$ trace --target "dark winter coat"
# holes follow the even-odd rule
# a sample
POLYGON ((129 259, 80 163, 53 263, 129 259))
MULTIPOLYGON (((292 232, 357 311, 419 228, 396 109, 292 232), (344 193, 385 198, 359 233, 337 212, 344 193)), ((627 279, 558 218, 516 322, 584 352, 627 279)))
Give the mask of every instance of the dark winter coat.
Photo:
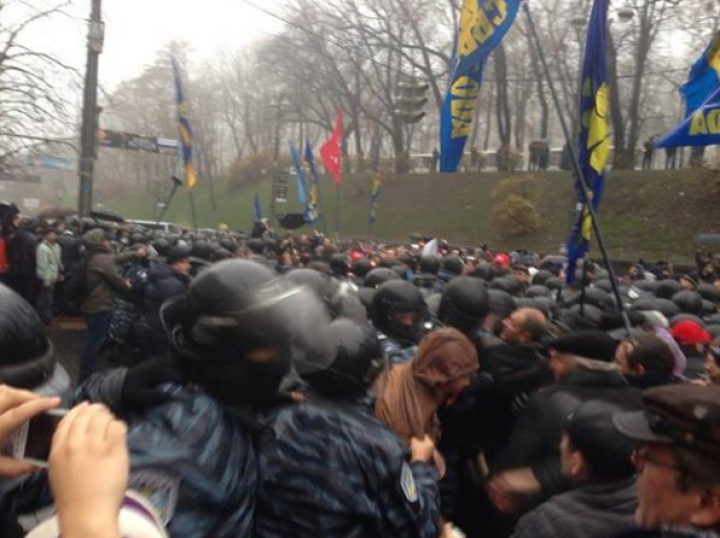
POLYGON ((128 252, 115 256, 105 244, 105 232, 101 229, 94 229, 84 235, 83 240, 88 255, 86 288, 87 296, 83 302, 81 308, 84 314, 93 314, 110 311, 114 308, 115 292, 125 290, 126 286, 117 269, 117 264, 122 264, 137 256, 136 252, 128 252))
POLYGON ((159 314, 160 308, 166 300, 184 293, 190 282, 190 277, 175 271, 168 265, 161 263, 154 263, 148 273, 143 307, 147 325, 144 337, 143 348, 152 355, 161 355, 167 350, 168 341, 159 314))
POLYGON ((559 384, 546 387, 537 391, 531 398, 516 424, 506 450, 493 470, 498 471, 530 467, 541 486, 543 499, 567 489, 567 484, 561 472, 559 449, 561 434, 566 423, 568 411, 567 403, 570 398, 578 403, 599 399, 627 411, 642 410, 641 390, 630 386, 621 374, 616 371, 594 371, 579 367, 566 374, 559 384))
POLYGON ((585 484, 569 491, 555 496, 521 518, 511 538, 609 538, 634 526, 634 514, 638 503, 636 481, 633 477, 625 480, 603 484, 585 484))
POLYGON ((38 241, 35 235, 24 229, 20 229, 17 233, 8 238, 6 249, 10 275, 20 277, 31 277, 35 280, 36 262, 36 250, 38 241))

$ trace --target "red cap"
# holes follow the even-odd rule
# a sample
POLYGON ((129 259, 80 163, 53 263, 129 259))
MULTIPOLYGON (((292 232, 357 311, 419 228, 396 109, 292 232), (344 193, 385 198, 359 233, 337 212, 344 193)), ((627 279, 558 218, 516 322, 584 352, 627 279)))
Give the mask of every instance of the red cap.
POLYGON ((496 265, 507 266, 511 265, 510 264, 510 257, 505 253, 499 253, 493 257, 492 263, 496 265))
POLYGON ((688 321, 682 321, 673 326, 670 332, 674 339, 679 343, 685 345, 693 345, 705 343, 709 343, 712 339, 711 335, 706 331, 696 322, 687 320, 688 321))

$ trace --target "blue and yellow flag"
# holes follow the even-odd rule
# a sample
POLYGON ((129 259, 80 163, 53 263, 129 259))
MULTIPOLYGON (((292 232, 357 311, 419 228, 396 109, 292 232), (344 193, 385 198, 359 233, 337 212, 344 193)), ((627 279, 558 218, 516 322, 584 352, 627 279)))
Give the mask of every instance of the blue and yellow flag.
POLYGON ((667 147, 700 146, 716 145, 720 144, 720 86, 698 109, 693 112, 679 125, 656 142, 656 147, 662 148, 667 147))
POLYGON ((309 140, 306 140, 304 156, 304 160, 310 170, 311 178, 311 183, 308 202, 305 214, 305 220, 310 224, 314 224, 318 222, 321 217, 319 182, 319 176, 314 161, 314 155, 309 140))
POLYGON ((376 215, 378 203, 379 196, 382 183, 379 173, 375 173, 371 180, 370 213, 369 218, 369 222, 371 226, 375 223, 377 215, 376 215))
POLYGON ((197 185, 197 178, 193 164, 193 153, 192 149, 193 137, 192 129, 187 116, 188 108, 183 89, 179 66, 175 57, 172 57, 172 66, 175 88, 178 123, 178 127, 185 174, 185 182, 188 189, 191 190, 197 185))
POLYGON ((718 33, 711 42, 701 56, 692 67, 686 83, 680 88, 680 92, 684 97, 686 105, 686 117, 698 109, 720 86, 720 33, 718 33))
POLYGON ((491 52, 501 41, 513 23, 518 11, 521 0, 464 0, 460 18, 458 34, 453 54, 454 62, 447 94, 442 108, 440 132, 440 171, 445 172, 455 172, 462 158, 466 141, 471 132, 472 124, 478 99, 484 66, 491 52))
POLYGON ((291 140, 289 143, 293 165, 296 172, 296 184, 298 201, 303 204, 307 204, 308 201, 307 184, 298 151, 291 140))
POLYGON ((581 179, 576 177, 575 187, 577 200, 577 217, 570 236, 567 242, 568 264, 566 275, 567 283, 573 283, 577 261, 587 254, 592 233, 592 218, 588 207, 590 203, 596 212, 601 200, 604 183, 604 171, 610 152, 609 94, 607 60, 607 20, 609 0, 595 0, 589 22, 581 80, 580 97, 580 113, 581 122, 579 136, 578 158, 580 167, 588 189, 585 193, 581 179))

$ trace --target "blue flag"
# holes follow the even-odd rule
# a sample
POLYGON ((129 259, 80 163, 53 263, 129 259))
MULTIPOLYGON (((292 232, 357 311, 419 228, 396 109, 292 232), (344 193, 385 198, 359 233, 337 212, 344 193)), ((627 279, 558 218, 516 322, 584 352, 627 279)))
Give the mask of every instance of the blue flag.
POLYGON ((305 220, 310 224, 315 224, 321 219, 320 204, 319 177, 314 161, 314 156, 308 139, 306 143, 304 155, 304 159, 310 171, 312 179, 310 189, 309 196, 305 213, 305 220))
POLYGON ((260 222, 262 219, 262 217, 260 201, 258 193, 255 193, 254 198, 253 212, 254 218, 254 222, 260 222))
POLYGON ((298 201, 303 204, 307 204, 308 201, 307 184, 298 151, 297 150, 291 141, 289 142, 291 155, 296 174, 296 184, 298 201))
POLYGON ((179 66, 175 58, 171 57, 175 88, 178 126, 181 148, 181 154, 183 159, 185 175, 185 182, 188 189, 192 190, 197 183, 197 178, 193 164, 193 152, 192 148, 193 138, 193 132, 187 116, 188 109, 183 88, 179 66))
POLYGON ((491 52, 501 41, 513 23, 518 11, 521 0, 464 0, 460 18, 459 30, 453 55, 452 75, 441 113, 440 139, 440 171, 445 172, 455 172, 462 158, 466 141, 471 132, 481 84, 483 68, 491 52))
POLYGON ((656 142, 655 146, 661 148, 668 147, 720 145, 720 85, 705 103, 683 120, 681 124, 672 130, 656 142))
POLYGON ((370 209, 369 222, 370 226, 372 227, 376 220, 376 213, 377 209, 380 190, 382 182, 379 174, 376 173, 372 178, 371 183, 370 209))
POLYGON ((578 158, 580 167, 588 188, 585 193, 580 178, 576 178, 575 187, 577 203, 577 215, 571 234, 567 242, 568 264, 566 275, 566 283, 573 283, 577 261, 585 256, 588 250, 591 238, 593 224, 588 204, 592 204, 593 209, 597 211, 601 200, 604 183, 604 171, 610 152, 609 96, 607 58, 607 20, 609 0, 595 0, 589 23, 581 81, 580 96, 580 115, 581 121, 578 144, 578 158))
POLYGON ((692 67, 686 83, 680 88, 680 92, 684 97, 686 105, 686 117, 699 108, 715 91, 720 85, 720 33, 718 33, 711 42, 701 56, 692 67))

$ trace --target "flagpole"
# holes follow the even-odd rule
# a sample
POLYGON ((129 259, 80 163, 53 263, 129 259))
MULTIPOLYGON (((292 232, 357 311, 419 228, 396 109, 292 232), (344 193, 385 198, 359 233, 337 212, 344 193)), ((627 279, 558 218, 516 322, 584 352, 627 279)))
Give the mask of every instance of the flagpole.
POLYGON ((607 268, 617 305, 622 315, 625 327, 629 333, 631 326, 619 292, 616 275, 604 243, 594 207, 587 199, 588 185, 580 164, 578 157, 567 123, 563 114, 558 94, 552 79, 546 57, 527 1, 524 1, 523 7, 530 30, 535 42, 543 69, 553 100, 569 150, 575 172, 581 184, 586 206, 591 219, 591 224, 603 259, 607 268))
POLYGON ((194 230, 197 231, 198 228, 194 201, 193 191, 191 189, 189 192, 189 197, 191 209, 191 213, 193 225, 194 230))
POLYGON ((182 181, 178 177, 173 175, 172 177, 173 185, 171 192, 168 198, 165 202, 163 207, 158 217, 157 216, 156 224, 160 223, 172 200, 179 186, 182 185, 182 181))

